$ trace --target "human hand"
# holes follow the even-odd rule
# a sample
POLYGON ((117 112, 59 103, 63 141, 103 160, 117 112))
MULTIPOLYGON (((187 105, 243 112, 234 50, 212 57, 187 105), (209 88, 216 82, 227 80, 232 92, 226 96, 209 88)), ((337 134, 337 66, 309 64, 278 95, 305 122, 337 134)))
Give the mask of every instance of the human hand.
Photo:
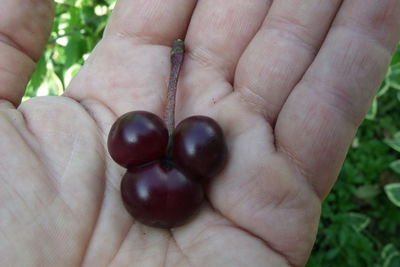
POLYGON ((51 14, 51 0, 3 0, 0 16, 0 110, 0 235, 0 266, 301 266, 305 264, 315 239, 321 203, 334 183, 350 142, 384 74, 391 52, 399 38, 400 22, 397 17, 400 12, 400 3, 394 0, 308 1, 281 0, 273 1, 173 0, 169 1, 119 0, 103 38, 81 71, 66 90, 65 96, 35 98, 18 105, 27 81, 50 30, 51 14), (187 53, 180 78, 176 111, 177 121, 194 114, 211 116, 217 120, 225 131, 230 158, 223 172, 213 180, 207 191, 208 202, 188 225, 171 230, 149 228, 134 221, 125 210, 120 199, 119 184, 124 170, 109 158, 105 144, 110 126, 119 115, 132 110, 148 110, 161 116, 164 108, 169 70, 169 46, 176 38, 186 38, 187 53))

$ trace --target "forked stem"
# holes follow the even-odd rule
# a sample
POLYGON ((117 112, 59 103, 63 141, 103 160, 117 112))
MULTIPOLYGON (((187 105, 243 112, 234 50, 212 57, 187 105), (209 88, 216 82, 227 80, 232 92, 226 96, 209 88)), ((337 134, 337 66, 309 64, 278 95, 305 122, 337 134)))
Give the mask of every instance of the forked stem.
POLYGON ((166 124, 168 131, 169 135, 169 139, 168 152, 172 144, 172 137, 175 126, 175 105, 177 89, 178 78, 181 67, 183 62, 184 54, 184 41, 179 39, 174 41, 171 51, 171 68, 167 96, 167 102, 165 115, 164 120, 166 124))

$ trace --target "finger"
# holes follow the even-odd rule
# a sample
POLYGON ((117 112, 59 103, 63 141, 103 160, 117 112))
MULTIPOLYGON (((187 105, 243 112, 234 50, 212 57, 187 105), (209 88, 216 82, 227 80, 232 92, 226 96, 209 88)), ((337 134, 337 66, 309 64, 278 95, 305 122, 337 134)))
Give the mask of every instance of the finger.
POLYGON ((133 42, 149 44, 170 46, 173 40, 184 37, 191 14, 197 1, 193 0, 174 0, 170 1, 154 0, 119 0, 114 10, 105 34, 105 36, 116 35, 122 37, 128 37, 133 42))
POLYGON ((107 105, 115 113, 119 115, 133 109, 142 109, 160 113, 164 104, 169 71, 169 60, 170 46, 173 40, 184 36, 192 11, 196 3, 196 0, 173 0, 169 1, 155 0, 119 0, 108 24, 104 37, 82 70, 73 81, 67 90, 66 95, 80 101, 87 99, 96 100, 107 105))
POLYGON ((236 0, 230 1, 216 0, 201 0, 197 5, 190 23, 186 39, 186 48, 187 52, 184 65, 180 90, 180 95, 178 95, 178 102, 182 105, 178 105, 177 109, 182 111, 177 114, 197 112, 195 110, 196 104, 204 109, 204 104, 215 102, 220 98, 232 90, 231 84, 238 59, 249 42, 260 26, 268 10, 271 1, 260 0, 252 1, 244 1, 236 0))
POLYGON ((345 1, 317 57, 301 81, 290 95, 279 116, 276 127, 276 142, 280 150, 285 152, 297 163, 299 168, 314 187, 321 198, 325 196, 334 182, 353 136, 365 114, 376 89, 382 80, 389 61, 391 52, 400 36, 400 21, 397 16, 400 12, 400 2, 395 0, 376 1, 372 0, 345 1))
POLYGON ((48 0, 29 1, 21 0, 5 0, 1 2, 0 15, 0 99, 9 101, 17 107, 24 93, 25 87, 35 67, 35 63, 39 58, 50 32, 53 12, 52 1, 48 0))
POLYGON ((262 114, 270 123, 274 123, 277 115, 290 92, 302 76, 316 55, 333 19, 340 5, 340 0, 329 1, 309 0, 303 1, 284 0, 280 1, 274 1, 268 14, 262 26, 240 59, 236 72, 234 87, 250 105, 253 109, 262 114))

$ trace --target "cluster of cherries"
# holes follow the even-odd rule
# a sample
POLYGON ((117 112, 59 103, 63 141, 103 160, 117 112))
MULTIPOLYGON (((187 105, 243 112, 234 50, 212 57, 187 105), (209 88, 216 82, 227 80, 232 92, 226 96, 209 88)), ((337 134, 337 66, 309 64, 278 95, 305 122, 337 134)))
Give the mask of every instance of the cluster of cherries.
MULTIPOLYGON (((196 212, 203 202, 204 194, 202 184, 222 170, 227 158, 227 149, 222 130, 216 121, 206 116, 193 116, 182 120, 174 130, 174 102, 167 110, 166 123, 155 114, 145 111, 133 111, 125 114, 118 118, 111 128, 108 138, 108 150, 114 161, 128 169, 122 179, 121 186, 122 199, 127 210, 133 217, 144 224, 155 227, 168 228, 180 226, 189 220, 196 212)), ((169 92, 174 95, 167 100, 175 102, 176 87, 178 74, 183 58, 183 42, 179 40, 174 42, 171 58, 172 65, 169 92)))

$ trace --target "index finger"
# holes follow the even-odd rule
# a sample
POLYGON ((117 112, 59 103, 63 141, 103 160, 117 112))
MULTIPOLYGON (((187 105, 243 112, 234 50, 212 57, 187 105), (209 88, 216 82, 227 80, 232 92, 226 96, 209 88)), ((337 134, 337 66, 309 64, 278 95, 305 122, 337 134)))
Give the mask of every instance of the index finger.
POLYGON ((1 4, 0 15, 0 100, 6 100, 17 106, 21 100, 30 76, 34 70, 36 61, 38 60, 43 49, 50 31, 53 12, 52 1, 48 0, 29 1, 21 0, 3 0, 1 4))

